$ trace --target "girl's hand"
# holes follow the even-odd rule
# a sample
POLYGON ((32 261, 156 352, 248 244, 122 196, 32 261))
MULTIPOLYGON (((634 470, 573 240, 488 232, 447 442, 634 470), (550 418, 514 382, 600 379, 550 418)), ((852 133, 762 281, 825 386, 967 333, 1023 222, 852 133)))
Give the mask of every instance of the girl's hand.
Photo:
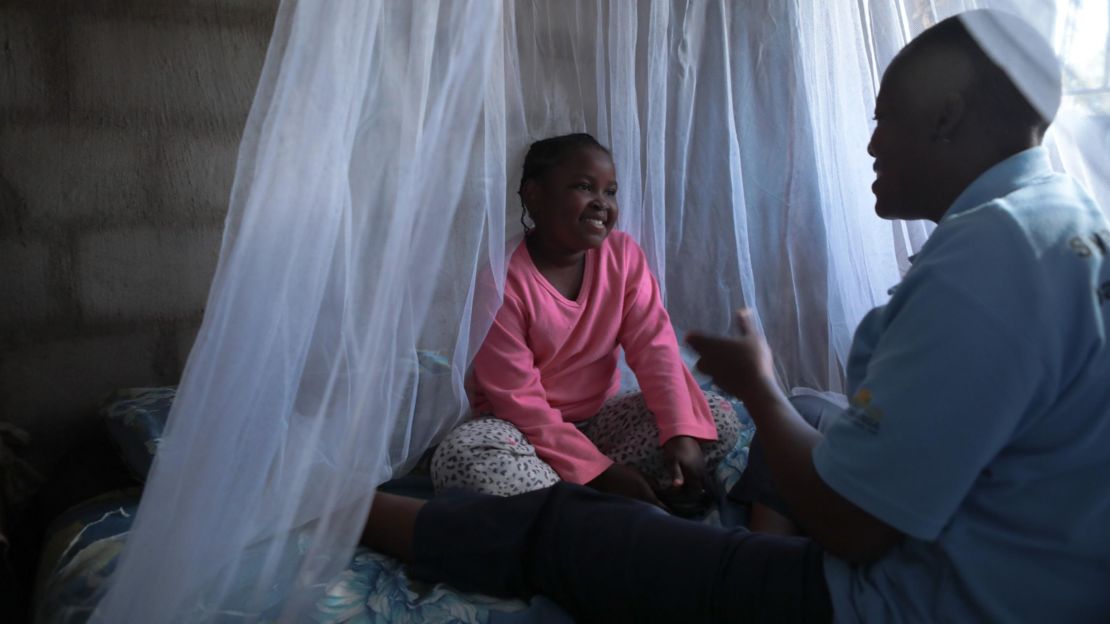
POLYGON ((711 376, 717 385, 745 402, 749 402, 769 390, 777 389, 771 351, 764 338, 757 330, 750 309, 741 309, 737 315, 738 338, 713 337, 696 334, 688 334, 686 341, 700 356, 697 365, 697 369, 711 376))
POLYGON ((644 475, 636 467, 614 463, 600 475, 591 481, 587 485, 601 491, 644 501, 662 508, 664 507, 644 475))
POLYGON ((675 436, 665 442, 663 448, 665 463, 672 476, 672 488, 676 491, 682 490, 686 492, 699 495, 704 492, 706 480, 706 463, 699 444, 695 439, 689 436, 675 436))

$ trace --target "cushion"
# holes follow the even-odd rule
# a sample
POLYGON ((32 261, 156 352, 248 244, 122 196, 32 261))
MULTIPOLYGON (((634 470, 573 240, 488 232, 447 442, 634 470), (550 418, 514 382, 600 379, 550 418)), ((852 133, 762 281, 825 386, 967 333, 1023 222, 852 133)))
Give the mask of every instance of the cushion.
POLYGON ((118 390, 109 395, 103 402, 99 413, 104 417, 109 434, 128 468, 137 479, 144 482, 149 471, 166 423, 176 392, 176 386, 149 388, 133 388, 118 390))

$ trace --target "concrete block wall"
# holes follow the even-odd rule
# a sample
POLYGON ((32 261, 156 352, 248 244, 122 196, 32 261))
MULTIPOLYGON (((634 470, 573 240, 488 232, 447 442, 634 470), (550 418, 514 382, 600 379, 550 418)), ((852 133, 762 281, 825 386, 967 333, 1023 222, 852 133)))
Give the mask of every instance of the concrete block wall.
POLYGON ((34 434, 33 460, 45 467, 96 422, 95 409, 101 397, 115 388, 176 383, 202 317, 207 291, 215 267, 240 136, 258 80, 277 7, 277 0, 0 0, 0 420, 12 422, 34 434))

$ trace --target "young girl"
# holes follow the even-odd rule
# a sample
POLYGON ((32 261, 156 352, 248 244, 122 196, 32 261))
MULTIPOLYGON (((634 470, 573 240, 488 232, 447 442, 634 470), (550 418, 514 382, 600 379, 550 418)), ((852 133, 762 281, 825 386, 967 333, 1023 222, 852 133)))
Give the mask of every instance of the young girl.
POLYGON ((671 502, 698 500, 709 482, 706 472, 735 444, 740 426, 729 404, 717 395, 704 395, 680 359, 674 331, 642 251, 628 235, 613 229, 618 219, 616 170, 609 151, 588 134, 575 134, 540 140, 531 146, 525 160, 519 192, 526 215, 534 222, 509 262, 503 304, 472 366, 471 402, 477 416, 450 433, 433 455, 431 470, 437 489, 456 487, 507 496, 550 486, 563 480, 659 504, 661 494, 671 502), (622 347, 643 392, 614 397, 619 388, 618 349, 622 347))

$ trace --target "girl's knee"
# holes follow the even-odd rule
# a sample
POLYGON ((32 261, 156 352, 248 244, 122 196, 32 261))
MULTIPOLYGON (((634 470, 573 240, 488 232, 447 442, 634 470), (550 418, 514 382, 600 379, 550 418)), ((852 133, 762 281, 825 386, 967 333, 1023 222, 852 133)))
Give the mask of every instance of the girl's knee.
POLYGON ((552 468, 535 455, 535 450, 520 431, 506 421, 493 418, 479 418, 465 423, 451 432, 438 447, 432 457, 431 468, 433 483, 436 489, 458 488, 501 496, 513 495, 548 486, 559 481, 552 468))
POLYGON ((718 433, 718 443, 730 449, 738 440, 741 426, 738 416, 729 401, 713 392, 704 392, 718 433))

